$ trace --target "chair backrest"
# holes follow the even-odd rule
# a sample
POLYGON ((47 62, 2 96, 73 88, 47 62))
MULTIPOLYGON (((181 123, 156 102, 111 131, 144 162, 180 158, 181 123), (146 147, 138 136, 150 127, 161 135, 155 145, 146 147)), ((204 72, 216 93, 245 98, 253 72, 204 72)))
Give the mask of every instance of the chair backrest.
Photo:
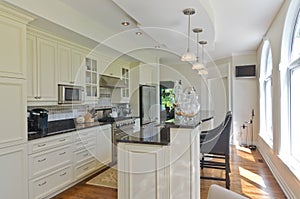
POLYGON ((214 184, 212 184, 209 189, 208 194, 208 195, 207 199, 220 199, 218 198, 227 199, 247 199, 247 198, 239 194, 224 188, 218 185, 214 184))
POLYGON ((204 140, 200 145, 200 152, 202 153, 206 153, 224 155, 229 155, 230 141, 230 135, 232 123, 232 115, 230 112, 226 117, 223 126, 218 126, 220 127, 212 130, 213 131, 208 131, 207 135, 206 135, 204 140))

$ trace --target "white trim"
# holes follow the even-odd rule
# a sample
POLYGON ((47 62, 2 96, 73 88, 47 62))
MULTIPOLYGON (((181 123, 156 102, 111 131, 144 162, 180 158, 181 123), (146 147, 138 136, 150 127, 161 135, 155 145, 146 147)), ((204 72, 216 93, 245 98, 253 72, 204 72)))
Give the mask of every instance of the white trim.
POLYGON ((259 146, 261 145, 258 145, 258 149, 273 175, 281 188, 286 196, 290 199, 297 199, 293 192, 286 183, 284 179, 282 178, 281 173, 281 172, 277 170, 277 169, 270 158, 269 157, 265 152, 266 151, 259 146))

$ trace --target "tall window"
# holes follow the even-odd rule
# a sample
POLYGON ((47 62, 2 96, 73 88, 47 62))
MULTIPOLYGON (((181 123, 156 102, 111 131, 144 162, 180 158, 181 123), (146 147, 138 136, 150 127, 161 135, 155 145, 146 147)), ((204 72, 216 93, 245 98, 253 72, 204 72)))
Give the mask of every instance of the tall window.
POLYGON ((262 51, 261 62, 260 83, 260 99, 261 125, 260 136, 264 139, 267 144, 271 147, 273 146, 273 139, 272 106, 272 71, 273 67, 272 60, 272 54, 270 45, 269 41, 265 40, 262 51))
POLYGON ((288 82, 289 100, 289 130, 290 154, 294 159, 300 163, 300 143, 299 145, 300 137, 300 81, 300 22, 299 11, 294 25, 293 38, 291 44, 291 50, 290 57, 291 63, 288 67, 287 72, 288 77, 287 78, 288 82))

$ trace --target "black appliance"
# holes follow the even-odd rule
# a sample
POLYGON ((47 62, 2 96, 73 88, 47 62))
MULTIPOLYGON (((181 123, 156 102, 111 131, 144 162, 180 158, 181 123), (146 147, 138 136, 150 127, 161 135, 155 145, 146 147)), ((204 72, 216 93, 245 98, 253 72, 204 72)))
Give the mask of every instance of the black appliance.
POLYGON ((29 111, 28 125, 28 132, 34 132, 42 135, 43 136, 47 134, 48 130, 48 111, 45 109, 39 108, 35 108, 37 109, 31 109, 33 110, 29 111))

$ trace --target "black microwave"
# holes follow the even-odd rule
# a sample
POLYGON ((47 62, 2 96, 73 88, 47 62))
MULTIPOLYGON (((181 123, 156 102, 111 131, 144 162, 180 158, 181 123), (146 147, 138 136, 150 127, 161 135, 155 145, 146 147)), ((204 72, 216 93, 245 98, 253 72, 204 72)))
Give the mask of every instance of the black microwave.
POLYGON ((70 85, 58 84, 58 104, 79 104, 83 103, 84 90, 82 86, 72 85, 70 85))

